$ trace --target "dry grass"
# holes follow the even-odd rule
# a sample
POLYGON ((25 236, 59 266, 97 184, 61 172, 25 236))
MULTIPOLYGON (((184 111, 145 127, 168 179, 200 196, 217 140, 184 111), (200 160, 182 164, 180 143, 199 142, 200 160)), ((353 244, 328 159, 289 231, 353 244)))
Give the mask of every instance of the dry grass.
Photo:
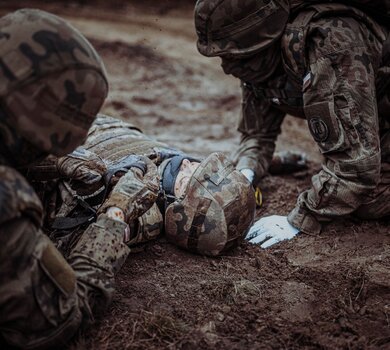
POLYGON ((117 317, 118 321, 111 324, 104 324, 104 328, 99 333, 85 334, 81 335, 77 341, 68 350, 75 350, 90 349, 89 343, 93 341, 94 344, 99 343, 99 349, 103 350, 122 349, 148 349, 152 343, 154 345, 158 344, 163 348, 175 348, 175 345, 183 339, 189 334, 189 327, 185 323, 178 319, 161 310, 151 311, 142 310, 139 314, 129 313, 122 313, 122 317, 117 317))
POLYGON ((244 279, 233 280, 226 277, 218 280, 215 280, 211 283, 207 292, 211 298, 216 298, 217 300, 225 302, 227 304, 235 304, 241 301, 253 298, 258 298, 262 296, 262 287, 257 283, 244 279))

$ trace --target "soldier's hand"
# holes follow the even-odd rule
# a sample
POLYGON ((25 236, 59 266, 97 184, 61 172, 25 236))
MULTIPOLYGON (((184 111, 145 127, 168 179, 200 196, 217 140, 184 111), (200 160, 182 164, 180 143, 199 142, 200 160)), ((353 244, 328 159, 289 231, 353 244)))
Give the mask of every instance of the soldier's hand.
POLYGON ((119 180, 129 169, 133 168, 137 168, 141 170, 143 175, 145 174, 147 169, 147 165, 143 156, 135 155, 131 154, 119 160, 118 160, 116 164, 111 165, 105 175, 105 180, 104 178, 106 184, 115 185, 119 180))
POLYGON ((124 214, 126 222, 129 222, 145 213, 153 204, 157 198, 159 190, 159 178, 157 168, 153 162, 146 157, 138 158, 138 162, 142 161, 144 164, 145 173, 137 166, 130 167, 129 171, 121 177, 111 192, 108 198, 99 209, 99 213, 103 213, 110 207, 116 207, 122 210, 124 214))
POLYGON ((63 178, 70 180, 70 184, 73 190, 74 190, 80 195, 89 194, 94 192, 104 185, 103 177, 107 170, 106 166, 102 160, 94 153, 80 147, 73 152, 57 160, 57 167, 58 171, 63 178))
POLYGON ((268 170, 270 174, 276 175, 281 174, 287 174, 292 173, 306 169, 307 169, 307 157, 305 153, 297 151, 281 151, 275 153, 272 160, 268 170))
MULTIPOLYGON (((120 208, 114 207, 108 207, 106 211, 106 215, 110 218, 117 221, 125 222, 125 217, 124 213, 120 208)), ((129 225, 126 225, 126 227, 124 231, 123 242, 126 243, 130 240, 130 229, 129 225)))
POLYGON ((299 230, 291 225, 287 220, 287 216, 272 215, 274 216, 264 217, 255 222, 253 226, 250 229, 245 239, 254 244, 259 244, 263 248, 269 247, 278 242, 291 239, 296 236, 299 232, 299 230))

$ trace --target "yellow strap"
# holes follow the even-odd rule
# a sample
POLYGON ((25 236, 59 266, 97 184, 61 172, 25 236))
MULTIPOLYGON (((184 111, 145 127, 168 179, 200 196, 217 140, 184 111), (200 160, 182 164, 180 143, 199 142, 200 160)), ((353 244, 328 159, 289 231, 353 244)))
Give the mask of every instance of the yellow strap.
POLYGON ((259 187, 256 187, 255 192, 256 205, 259 207, 261 207, 263 202, 262 193, 259 187))

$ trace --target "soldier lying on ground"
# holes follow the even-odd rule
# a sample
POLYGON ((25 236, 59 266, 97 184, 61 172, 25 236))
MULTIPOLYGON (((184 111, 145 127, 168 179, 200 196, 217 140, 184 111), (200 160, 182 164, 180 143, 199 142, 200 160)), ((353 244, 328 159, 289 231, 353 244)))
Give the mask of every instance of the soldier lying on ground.
MULTIPOLYGON (((64 346, 81 326, 93 321, 96 315, 105 308, 112 298, 115 273, 126 259, 129 249, 123 242, 127 225, 108 217, 102 209, 95 223, 90 225, 65 260, 41 229, 44 213, 42 204, 31 186, 22 175, 29 166, 51 154, 62 156, 72 151, 85 140, 86 135, 108 92, 108 86, 102 62, 90 43, 76 30, 60 18, 38 10, 19 10, 0 19, 0 206, 0 345, 5 340, 8 344, 27 349, 38 349, 64 346)), ((128 192, 122 191, 119 197, 114 190, 107 200, 114 206, 118 200, 129 220, 143 213, 142 208, 132 209, 138 195, 130 188, 128 192)), ((142 186, 142 198, 148 197, 151 203, 155 193, 142 186)), ((131 169, 126 175, 130 181, 141 177, 131 169)))
POLYGON ((312 178, 312 187, 301 193, 295 207, 287 216, 274 216, 260 219, 253 227, 247 238, 256 243, 269 239, 263 246, 267 246, 280 240, 294 237, 299 231, 311 234, 318 234, 325 223, 350 215, 366 219, 375 219, 390 215, 390 38, 389 34, 390 12, 390 2, 386 0, 372 2, 366 1, 333 1, 241 0, 198 0, 195 10, 195 21, 198 38, 198 49, 204 56, 221 56, 223 71, 241 80, 243 97, 242 116, 239 126, 241 144, 234 157, 238 167, 257 187, 266 173, 275 148, 275 141, 286 113, 307 119, 310 131, 324 157, 322 170, 312 178))
MULTIPOLYGON (((118 178, 126 172, 129 164, 138 164, 142 171, 142 163, 136 156, 146 156, 158 166, 160 181, 159 196, 155 204, 142 216, 130 223, 130 233, 125 242, 134 249, 141 243, 155 239, 163 231, 170 241, 188 250, 205 255, 217 255, 238 244, 247 231, 253 210, 253 194, 245 178, 235 171, 222 154, 212 154, 201 162, 199 158, 189 155, 150 138, 133 125, 108 116, 100 115, 90 130, 86 143, 69 155, 59 159, 49 160, 29 170, 29 177, 36 186, 43 186, 42 180, 50 173, 58 173, 54 177, 62 177, 61 181, 57 183, 50 195, 47 184, 37 191, 44 195, 43 201, 48 207, 48 220, 46 224, 49 234, 62 252, 66 254, 77 239, 80 232, 93 220, 97 212, 108 205, 104 201, 109 189, 114 187, 118 178), (201 224, 195 213, 196 208, 204 199, 202 179, 209 177, 208 167, 213 167, 213 172, 225 173, 219 178, 220 184, 232 180, 229 186, 223 186, 218 190, 214 188, 212 194, 207 192, 207 197, 217 199, 219 208, 214 205, 214 210, 202 211, 205 221, 199 234, 195 235, 186 228, 201 224), (176 204, 175 217, 170 205, 179 199, 181 203, 181 208, 176 204)), ((278 152, 272 161, 270 171, 275 174, 289 173, 306 168, 305 155, 295 152, 278 152)), ((106 213, 116 218, 124 216, 120 208, 112 208, 106 213)), ((211 183, 206 188, 211 189, 211 183)))
MULTIPOLYGON (((255 206, 254 190, 252 186, 242 174, 220 153, 214 153, 202 160, 179 151, 148 137, 133 125, 104 115, 99 115, 89 133, 85 144, 69 155, 50 162, 49 160, 29 170, 29 178, 34 180, 35 186, 44 185, 38 192, 44 194, 43 200, 49 213, 46 224, 51 236, 65 255, 77 240, 78 234, 95 219, 96 214, 108 207, 114 207, 107 213, 115 218, 123 217, 123 208, 115 201, 105 198, 112 188, 119 193, 116 182, 120 176, 126 173, 129 164, 138 167, 137 171, 142 172, 143 162, 138 156, 146 157, 158 167, 160 182, 156 203, 142 216, 129 222, 129 235, 126 242, 130 247, 154 239, 163 231, 168 239, 175 244, 190 251, 205 255, 216 256, 237 245, 244 237, 253 221, 255 206), (42 181, 49 173, 56 174, 63 179, 55 184, 51 193, 42 181)), ((134 192, 143 190, 142 184, 131 183, 134 192)))

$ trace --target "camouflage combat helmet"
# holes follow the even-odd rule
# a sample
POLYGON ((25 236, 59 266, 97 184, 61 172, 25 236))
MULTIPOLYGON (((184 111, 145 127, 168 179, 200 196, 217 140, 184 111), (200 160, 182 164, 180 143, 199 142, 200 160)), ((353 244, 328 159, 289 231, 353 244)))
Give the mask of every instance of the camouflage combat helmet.
POLYGON ((33 9, 23 9, 0 18, 0 126, 3 125, 3 151, 5 145, 11 155, 19 155, 12 147, 20 147, 21 139, 32 148, 48 154, 62 155, 70 152, 85 140, 88 130, 108 93, 108 87, 105 70, 102 61, 94 49, 84 36, 64 20, 50 13, 33 9), (4 126, 8 127, 8 132, 4 132, 4 126), (15 136, 13 141, 11 135, 15 136))
POLYGON ((165 209, 165 232, 168 239, 178 245, 191 251, 206 255, 215 256, 236 245, 246 234, 253 222, 255 211, 255 198, 252 186, 242 174, 236 170, 223 154, 214 153, 201 162, 190 179, 183 197, 176 200, 165 209))
POLYGON ((197 47, 200 53, 208 57, 232 55, 239 56, 248 56, 261 51, 268 47, 278 39, 282 34, 288 19, 289 13, 289 1, 283 0, 198 0, 195 9, 195 24, 198 37, 197 47))

